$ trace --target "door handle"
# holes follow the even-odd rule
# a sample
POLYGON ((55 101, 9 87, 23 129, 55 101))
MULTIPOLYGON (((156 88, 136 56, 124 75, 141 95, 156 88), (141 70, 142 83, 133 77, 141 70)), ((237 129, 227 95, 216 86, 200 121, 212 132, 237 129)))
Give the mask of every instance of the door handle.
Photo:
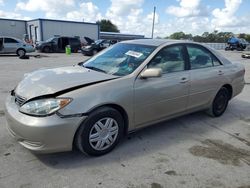
POLYGON ((180 83, 185 83, 189 81, 186 77, 182 77, 180 83))
POLYGON ((222 70, 219 70, 218 73, 218 75, 223 75, 224 74, 222 70))

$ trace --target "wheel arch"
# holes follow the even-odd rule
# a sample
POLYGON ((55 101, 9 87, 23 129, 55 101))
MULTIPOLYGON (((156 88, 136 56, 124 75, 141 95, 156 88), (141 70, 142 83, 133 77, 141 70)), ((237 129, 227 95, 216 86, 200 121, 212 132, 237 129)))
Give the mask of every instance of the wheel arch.
POLYGON ((16 50, 16 54, 18 54, 18 51, 21 50, 23 50, 26 54, 26 50, 23 48, 19 48, 16 50))
POLYGON ((225 87, 229 92, 229 101, 232 97, 233 93, 233 89, 231 85, 230 84, 226 84, 221 87, 225 87))
MULTIPOLYGON (((104 104, 96 107, 87 112, 86 114, 89 114, 99 109, 104 107, 108 107, 112 108, 116 110, 122 115, 124 122, 124 131, 123 135, 127 135, 128 134, 129 120, 128 115, 124 108, 121 106, 117 104, 113 104, 111 103, 109 104, 104 104)), ((81 126, 82 123, 81 123, 76 130, 74 134, 72 145, 72 149, 73 147, 74 149, 75 143, 76 136, 78 131, 81 126)))
POLYGON ((46 45, 42 47, 42 52, 45 52, 45 49, 48 48, 51 53, 52 48, 51 50, 51 46, 47 45, 46 45))

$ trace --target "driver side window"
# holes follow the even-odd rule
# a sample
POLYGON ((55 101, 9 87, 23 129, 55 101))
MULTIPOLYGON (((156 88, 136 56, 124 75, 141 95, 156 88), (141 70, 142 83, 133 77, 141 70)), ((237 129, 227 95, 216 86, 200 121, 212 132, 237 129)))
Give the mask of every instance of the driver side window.
POLYGON ((185 63, 183 53, 183 46, 179 45, 177 45, 173 46, 167 47, 158 52, 157 54, 151 61, 148 65, 148 68, 161 68, 163 73, 168 73, 181 71, 185 70, 185 63))

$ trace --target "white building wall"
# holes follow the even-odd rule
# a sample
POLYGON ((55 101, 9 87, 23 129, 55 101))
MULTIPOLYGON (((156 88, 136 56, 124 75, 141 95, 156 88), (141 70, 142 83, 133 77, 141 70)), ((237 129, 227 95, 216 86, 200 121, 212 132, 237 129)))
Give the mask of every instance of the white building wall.
POLYGON ((23 38, 26 33, 26 22, 24 21, 15 20, 5 19, 0 19, 0 36, 9 36, 21 39, 23 39, 23 38))
POLYGON ((30 20, 32 21, 28 21, 27 24, 27 32, 30 40, 31 38, 33 42, 40 41, 42 40, 41 35, 41 30, 40 21, 38 20, 30 20))
POLYGON ((73 22, 60 21, 52 20, 41 20, 42 22, 42 28, 43 36, 43 40, 46 40, 56 35, 65 36, 76 36, 83 37, 85 36, 91 38, 95 40, 99 38, 99 26, 96 24, 83 23, 73 22))

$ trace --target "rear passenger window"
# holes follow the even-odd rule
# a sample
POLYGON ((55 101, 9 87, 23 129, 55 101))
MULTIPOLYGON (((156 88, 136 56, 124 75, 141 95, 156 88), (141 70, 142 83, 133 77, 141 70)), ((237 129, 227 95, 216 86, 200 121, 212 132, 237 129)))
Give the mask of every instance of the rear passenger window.
POLYGON ((7 43, 18 43, 18 41, 14 40, 16 39, 8 38, 4 38, 4 42, 7 43))
POLYGON ((151 61, 148 65, 148 68, 161 68, 164 74, 165 73, 176 72, 185 70, 185 63, 183 55, 183 46, 179 45, 177 46, 173 46, 167 47, 161 50, 151 61))
POLYGON ((69 38, 71 44, 80 44, 80 43, 79 39, 75 38, 69 38))
POLYGON ((190 63, 191 69, 196 69, 210 67, 217 66, 221 65, 219 61, 207 50, 204 49, 198 46, 187 46, 187 48, 189 56, 190 63))

